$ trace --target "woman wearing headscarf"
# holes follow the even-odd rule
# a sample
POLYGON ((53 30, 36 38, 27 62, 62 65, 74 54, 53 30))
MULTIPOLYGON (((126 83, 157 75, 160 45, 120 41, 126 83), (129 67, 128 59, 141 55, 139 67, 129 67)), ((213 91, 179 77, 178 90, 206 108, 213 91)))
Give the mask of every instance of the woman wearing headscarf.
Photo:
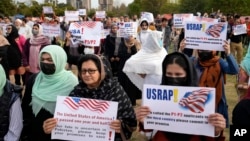
POLYGON ((0 65, 1 63, 5 71, 6 78, 9 79, 9 68, 7 55, 7 51, 10 45, 8 41, 3 35, 3 29, 0 25, 0 65))
MULTIPOLYGON (((216 112, 217 112, 223 115, 226 120, 227 126, 228 127, 229 125, 228 108, 225 91, 224 87, 225 81, 225 75, 228 74, 234 75, 239 73, 239 67, 235 59, 231 53, 230 52, 230 46, 228 42, 229 41, 224 41, 224 43, 223 47, 225 51, 226 56, 225 59, 227 60, 222 59, 221 57, 217 55, 216 51, 208 50, 198 50, 198 58, 192 58, 196 68, 199 78, 199 86, 204 87, 211 87, 216 89, 216 112)), ((185 46, 185 40, 182 40, 181 44, 180 45, 180 49, 183 50, 185 46)))
POLYGON ((38 74, 32 75, 27 83, 25 93, 22 102, 22 107, 24 115, 24 128, 22 138, 27 138, 27 141, 51 141, 51 136, 44 133, 43 130, 43 122, 47 119, 53 117, 55 109, 56 101, 58 95, 63 96, 68 96, 69 94, 78 83, 77 77, 70 71, 66 71, 65 69, 67 58, 65 51, 59 46, 55 45, 50 45, 43 48, 39 54, 39 58, 38 59, 41 70, 38 74))
POLYGON ((1 64, 0 66, 0 106, 0 130, 0 140, 5 141, 19 141, 20 135, 23 127, 22 118, 21 100, 20 99, 22 89, 21 88, 10 83, 6 78, 4 70, 1 64))
MULTIPOLYGON (((111 79, 113 78, 106 77, 105 69, 100 57, 92 54, 88 54, 83 56, 79 59, 78 70, 81 81, 68 96, 94 99, 110 101, 114 101, 118 102, 118 106, 117 117, 110 124, 110 128, 115 130, 116 133, 114 141, 122 141, 129 140, 131 136, 133 131, 135 131, 137 124, 137 120, 136 122, 134 110, 128 96, 116 79, 111 79)), ((52 118, 44 122, 44 131, 47 133, 51 133, 52 129, 56 126, 56 119, 52 118)))
MULTIPOLYGON (((143 84, 160 84, 161 82, 162 71, 161 70, 161 64, 163 60, 167 53, 165 49, 163 48, 162 39, 162 32, 157 31, 153 31, 145 29, 140 32, 138 37, 140 41, 141 45, 141 49, 134 55, 129 58, 126 62, 123 68, 123 71, 128 77, 135 86, 141 90, 142 90, 143 86, 143 84)), ((146 26, 144 22, 142 22, 143 26, 142 27, 146 26)))
POLYGON ((248 49, 247 53, 243 59, 240 65, 240 71, 238 75, 238 81, 237 88, 236 88, 238 93, 239 99, 240 100, 246 96, 248 87, 249 87, 250 83, 249 77, 250 75, 250 51, 249 47, 250 49, 250 43, 248 49))
MULTIPOLYGON (((198 86, 198 78, 197 73, 195 67, 192 62, 185 54, 177 52, 173 52, 175 53, 168 54, 164 59, 162 65, 162 78, 161 85, 180 86, 198 86)), ((208 117, 208 123, 215 128, 215 137, 209 137, 196 134, 187 134, 171 132, 161 131, 158 130, 154 136, 152 140, 153 141, 222 141, 226 140, 222 133, 226 125, 226 122, 222 114, 217 113, 213 113, 215 114, 210 114, 208 117)), ((145 118, 149 115, 151 111, 150 111, 149 107, 144 105, 137 108, 136 109, 136 116, 140 123, 140 129, 144 130, 143 127, 143 122, 145 118)), ((168 108, 170 107, 166 107, 164 108, 168 108)))
POLYGON ((28 80, 29 76, 40 71, 39 67, 38 58, 40 50, 45 46, 50 44, 51 43, 50 38, 43 35, 42 32, 42 26, 39 24, 34 24, 32 28, 32 37, 28 39, 27 40, 25 44, 24 53, 24 57, 23 64, 26 68, 27 71, 26 80, 28 80))
POLYGON ((117 75, 118 69, 120 58, 119 59, 118 54, 119 46, 121 42, 121 37, 117 37, 117 33, 118 27, 117 23, 112 23, 111 26, 110 34, 108 35, 107 36, 104 42, 104 55, 108 57, 107 58, 110 62, 113 74, 115 76, 117 75))
POLYGON ((15 77, 15 84, 20 85, 21 85, 21 80, 20 75, 24 75, 25 71, 24 67, 23 66, 23 56, 24 44, 26 39, 23 36, 19 35, 17 28, 13 25, 8 25, 6 29, 7 31, 6 30, 7 39, 10 44, 10 46, 7 51, 7 55, 9 67, 9 75, 14 75, 15 77))

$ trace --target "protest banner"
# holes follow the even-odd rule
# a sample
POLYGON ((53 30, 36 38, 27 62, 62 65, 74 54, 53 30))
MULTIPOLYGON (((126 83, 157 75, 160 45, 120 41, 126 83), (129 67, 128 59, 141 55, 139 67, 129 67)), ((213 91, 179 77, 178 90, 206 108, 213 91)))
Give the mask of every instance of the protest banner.
POLYGON ((228 23, 220 23, 196 22, 186 22, 185 27, 185 32, 186 46, 185 48, 199 49, 204 50, 211 50, 224 51, 223 44, 224 46, 224 41, 226 40, 227 28, 228 23))
POLYGON ((95 14, 96 18, 101 19, 106 18, 106 11, 96 11, 96 16, 95 14))
POLYGON ((79 21, 79 11, 64 11, 65 13, 65 20, 66 22, 73 21, 79 21))
POLYGON ((69 30, 71 33, 73 38, 72 42, 73 44, 80 43, 86 46, 99 46, 100 44, 101 35, 102 27, 103 26, 101 22, 89 21, 85 21, 87 22, 75 22, 70 24, 69 30))
POLYGON ((43 23, 41 24, 43 28, 43 35, 50 37, 56 37, 60 35, 60 24, 49 24, 43 23))
POLYGON ((56 128, 52 132, 52 139, 58 139, 76 141, 81 141, 85 140, 89 141, 93 140, 94 141, 114 141, 115 131, 110 128, 111 121, 115 120, 117 116, 118 104, 117 102, 99 100, 73 97, 59 96, 57 98, 56 108, 54 114, 54 118, 58 118, 56 128))
POLYGON ((240 25, 236 25, 232 27, 233 29, 233 34, 236 35, 246 34, 247 33, 247 29, 246 24, 238 24, 240 25))
POLYGON ((86 9, 79 9, 78 12, 79 10, 79 15, 84 16, 82 15, 86 15, 86 9))
POLYGON ((208 22, 217 23, 218 21, 218 19, 213 18, 209 18, 197 16, 193 16, 192 22, 208 22))
POLYGON ((50 6, 43 6, 43 13, 46 14, 53 14, 54 12, 52 7, 50 6))
POLYGON ((144 119, 144 129, 153 129, 178 133, 197 135, 201 135, 214 137, 215 129, 212 125, 208 123, 208 115, 215 113, 215 99, 216 97, 215 92, 215 88, 199 87, 189 87, 171 86, 153 85, 145 84, 143 88, 142 101, 142 106, 148 106, 151 111, 149 115, 144 119))
POLYGON ((119 22, 121 23, 117 23, 118 27, 117 33, 117 37, 126 37, 131 36, 136 37, 137 35, 137 29, 138 27, 137 22, 119 22))
POLYGON ((154 17, 152 13, 148 12, 141 12, 141 19, 145 19, 143 18, 147 19, 147 20, 149 23, 153 23, 154 21, 154 17))
POLYGON ((192 21, 193 17, 193 14, 174 14, 174 16, 173 23, 175 28, 184 28, 186 20, 187 21, 192 21))

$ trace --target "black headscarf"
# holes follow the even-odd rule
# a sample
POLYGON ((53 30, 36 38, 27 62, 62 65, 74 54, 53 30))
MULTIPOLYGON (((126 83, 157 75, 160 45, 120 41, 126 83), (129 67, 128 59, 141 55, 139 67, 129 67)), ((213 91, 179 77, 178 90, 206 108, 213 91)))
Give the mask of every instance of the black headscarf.
POLYGON ((198 86, 198 76, 194 65, 191 61, 188 56, 182 53, 176 52, 172 53, 167 55, 166 56, 163 61, 162 66, 162 72, 163 72, 161 85, 166 85, 166 80, 167 82, 166 78, 165 73, 166 75, 166 66, 172 63, 173 58, 182 57, 183 61, 184 60, 186 61, 182 63, 185 65, 186 65, 187 80, 187 84, 184 86, 198 86))

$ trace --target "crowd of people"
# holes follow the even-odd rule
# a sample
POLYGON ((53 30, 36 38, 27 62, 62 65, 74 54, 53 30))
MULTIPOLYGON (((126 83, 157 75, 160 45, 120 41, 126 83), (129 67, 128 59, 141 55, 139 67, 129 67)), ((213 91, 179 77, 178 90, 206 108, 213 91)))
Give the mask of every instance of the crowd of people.
MULTIPOLYGON (((228 22, 227 37, 223 44, 224 52, 205 50, 197 50, 185 48, 186 44, 184 29, 174 28, 172 20, 158 14, 154 22, 150 22, 146 19, 138 19, 136 15, 131 18, 127 15, 116 18, 107 17, 105 20, 93 18, 93 21, 101 21, 105 29, 110 29, 109 35, 101 41, 99 46, 88 46, 72 43, 72 34, 68 29, 70 23, 61 22, 56 18, 52 19, 46 18, 42 21, 51 20, 60 24, 61 34, 56 37, 48 37, 43 35, 41 23, 31 21, 30 17, 12 20, 7 16, 0 17, 0 23, 8 24, 4 30, 0 24, 0 116, 0 140, 7 141, 51 141, 51 132, 57 126, 57 121, 54 117, 57 96, 67 96, 119 102, 117 116, 110 124, 110 128, 116 132, 114 141, 122 141, 129 140, 138 127, 142 132, 149 132, 148 140, 159 141, 224 141, 225 137, 223 133, 225 129, 229 127, 228 105, 225 90, 226 74, 237 76, 237 82, 236 89, 239 95, 239 101, 233 112, 232 123, 238 125, 249 124, 249 103, 250 91, 249 87, 250 63, 250 50, 243 56, 244 44, 249 44, 250 34, 250 24, 246 17, 247 35, 233 35, 233 25, 242 24, 239 15, 226 16, 218 12, 217 15, 209 15, 205 13, 203 17, 219 18, 219 22, 228 22), (144 129, 144 121, 151 111, 148 106, 139 104, 135 101, 142 98, 144 84, 177 86, 210 87, 215 88, 215 112, 207 117, 208 123, 216 129, 213 137, 161 131, 155 131, 144 129), (118 27, 117 22, 138 22, 138 36, 119 37, 117 33, 118 27), (72 73, 72 65, 77 66, 77 75, 72 73), (10 82, 10 78, 14 78, 14 83, 10 82)), ((81 18, 81 22, 90 20, 87 18, 81 18)))

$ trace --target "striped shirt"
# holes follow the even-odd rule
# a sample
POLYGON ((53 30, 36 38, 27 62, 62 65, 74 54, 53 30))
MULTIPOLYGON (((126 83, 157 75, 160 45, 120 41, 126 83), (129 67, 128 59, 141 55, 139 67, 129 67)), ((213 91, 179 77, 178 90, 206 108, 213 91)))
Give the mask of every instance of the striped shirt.
POLYGON ((9 116, 9 121, 10 121, 8 133, 5 135, 4 140, 5 141, 19 141, 20 136, 23 126, 23 116, 21 106, 21 101, 19 97, 12 105, 10 109, 9 116))

